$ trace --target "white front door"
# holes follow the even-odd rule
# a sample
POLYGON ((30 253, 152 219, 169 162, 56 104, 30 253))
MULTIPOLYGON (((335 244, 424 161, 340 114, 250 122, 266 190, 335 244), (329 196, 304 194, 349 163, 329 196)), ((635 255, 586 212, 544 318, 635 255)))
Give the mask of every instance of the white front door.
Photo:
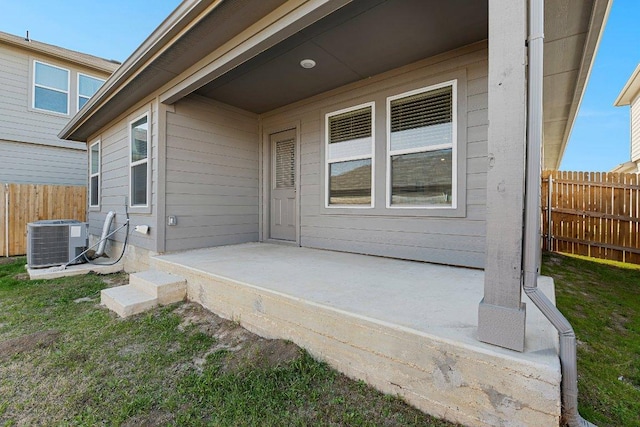
POLYGON ((271 186, 270 209, 270 238, 289 241, 295 241, 297 224, 296 217, 297 204, 296 199, 296 130, 292 129, 270 135, 271 157, 271 186))

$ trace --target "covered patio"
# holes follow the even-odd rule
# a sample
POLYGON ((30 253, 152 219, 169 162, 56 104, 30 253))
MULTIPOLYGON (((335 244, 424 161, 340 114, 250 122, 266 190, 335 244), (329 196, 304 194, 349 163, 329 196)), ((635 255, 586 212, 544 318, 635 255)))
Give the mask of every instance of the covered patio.
MULTIPOLYGON (((268 243, 245 244, 188 251, 157 256, 150 260, 153 268, 184 277, 187 281, 187 297, 222 316, 238 321, 248 329, 265 336, 288 339, 305 348, 312 354, 351 376, 368 382, 385 392, 399 395, 415 406, 436 415, 468 425, 496 425, 505 420, 513 420, 518 425, 555 425, 560 415, 560 367, 557 355, 557 333, 532 303, 527 307, 526 350, 521 353, 482 343, 477 338, 477 305, 483 294, 484 272, 479 270, 268 243)), ((553 300, 553 284, 550 278, 541 278, 540 285, 553 300)))

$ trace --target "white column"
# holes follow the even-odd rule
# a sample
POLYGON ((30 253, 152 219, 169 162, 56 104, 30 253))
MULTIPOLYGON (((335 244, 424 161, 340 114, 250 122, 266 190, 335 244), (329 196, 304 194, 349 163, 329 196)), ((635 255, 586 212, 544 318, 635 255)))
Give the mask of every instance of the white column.
POLYGON ((525 306, 521 301, 521 281, 526 134, 526 65, 527 9, 526 0, 489 0, 489 15, 488 140, 488 163, 487 186, 486 253, 484 297, 479 306, 478 336, 481 341, 519 351, 524 351, 525 321, 526 315, 525 306))

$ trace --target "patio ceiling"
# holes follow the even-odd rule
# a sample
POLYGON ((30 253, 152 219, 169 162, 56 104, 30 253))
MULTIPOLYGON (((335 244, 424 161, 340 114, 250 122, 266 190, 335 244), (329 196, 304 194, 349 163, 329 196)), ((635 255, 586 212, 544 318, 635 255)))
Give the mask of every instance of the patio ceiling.
MULTIPOLYGON (((264 40, 264 47, 257 45, 227 62, 210 57, 241 33, 294 4, 281 0, 185 0, 111 77, 100 90, 60 133, 60 138, 84 141, 136 103, 164 86, 161 102, 172 103, 192 92, 257 113, 262 113, 352 82, 425 58, 488 38, 488 0, 336 0, 321 3, 314 12, 304 15, 284 30, 264 40), (301 69, 300 60, 309 58, 317 62, 316 68, 301 69)), ((610 0, 545 0, 544 137, 544 167, 558 168, 578 109, 610 5, 610 0)))
POLYGON ((327 16, 197 90, 196 93, 256 113, 263 113, 308 97, 441 53, 482 40, 487 38, 488 12, 487 1, 449 0, 445 2, 438 0, 356 0, 327 16), (303 69, 299 62, 304 59, 313 59, 317 65, 311 69, 303 69))

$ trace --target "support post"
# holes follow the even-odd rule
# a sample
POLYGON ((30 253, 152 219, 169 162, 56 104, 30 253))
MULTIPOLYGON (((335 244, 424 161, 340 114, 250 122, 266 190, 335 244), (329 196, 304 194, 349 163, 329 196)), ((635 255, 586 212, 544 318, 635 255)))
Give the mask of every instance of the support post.
POLYGON ((526 133, 526 67, 527 7, 526 0, 489 0, 489 16, 488 139, 486 246, 484 297, 479 306, 478 325, 478 337, 480 341, 518 351, 524 351, 526 307, 521 301, 523 229, 526 133))

